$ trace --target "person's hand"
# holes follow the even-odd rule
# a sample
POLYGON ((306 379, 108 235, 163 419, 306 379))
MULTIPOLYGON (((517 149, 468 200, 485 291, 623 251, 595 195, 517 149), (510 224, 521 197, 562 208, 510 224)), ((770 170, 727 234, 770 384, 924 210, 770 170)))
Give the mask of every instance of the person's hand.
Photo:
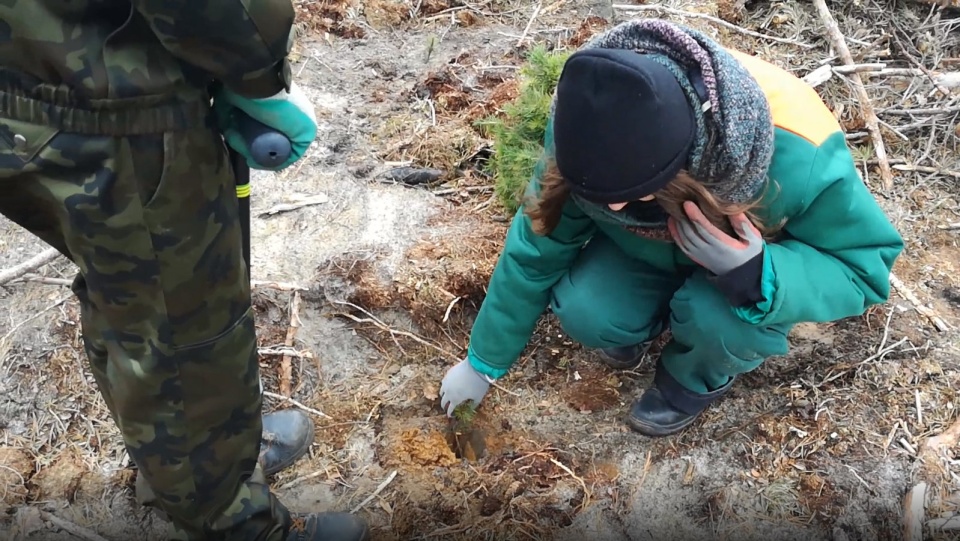
POLYGON ((440 394, 440 405, 445 411, 448 417, 452 417, 455 408, 462 403, 472 400, 475 406, 479 404, 489 389, 490 383, 486 376, 476 371, 470 364, 469 360, 465 359, 448 370, 441 383, 440 394))
POLYGON ((709 222, 694 202, 688 201, 682 206, 689 220, 675 220, 672 216, 668 221, 668 228, 674 240, 682 251, 692 260, 718 276, 722 276, 744 265, 763 251, 764 242, 761 234, 743 213, 728 218, 739 238, 732 238, 709 222))
POLYGON ((285 135, 291 143, 291 155, 284 163, 269 170, 282 170, 301 158, 316 136, 318 127, 314 107, 298 85, 292 84, 289 94, 284 90, 273 96, 261 99, 252 99, 243 97, 224 89, 219 90, 214 96, 214 109, 226 143, 245 158, 251 169, 265 169, 251 157, 247 144, 239 129, 235 114, 237 110, 245 112, 248 116, 285 135))

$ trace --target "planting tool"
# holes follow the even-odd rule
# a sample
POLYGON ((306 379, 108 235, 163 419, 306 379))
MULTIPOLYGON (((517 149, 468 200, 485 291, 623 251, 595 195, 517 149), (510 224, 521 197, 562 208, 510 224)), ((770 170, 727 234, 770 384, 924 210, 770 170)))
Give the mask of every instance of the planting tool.
MULTIPOLYGON (((285 162, 289 157, 292 150, 290 142, 285 135, 269 127, 250 117, 241 111, 236 111, 239 126, 239 130, 246 142, 254 160, 263 167, 268 169, 273 168, 285 162)), ((242 249, 249 276, 251 262, 250 241, 250 168, 244 156, 230 147, 229 152, 231 162, 236 178, 236 190, 239 206, 239 213, 242 236, 242 249)))

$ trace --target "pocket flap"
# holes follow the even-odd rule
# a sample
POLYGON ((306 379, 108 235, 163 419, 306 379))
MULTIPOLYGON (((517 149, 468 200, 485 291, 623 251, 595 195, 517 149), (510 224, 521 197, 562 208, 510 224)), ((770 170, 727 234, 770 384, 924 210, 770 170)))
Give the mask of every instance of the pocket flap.
POLYGON ((34 159, 39 152, 48 145, 53 138, 60 130, 56 127, 38 124, 0 117, 0 137, 6 150, 10 151, 24 162, 28 162, 34 159))

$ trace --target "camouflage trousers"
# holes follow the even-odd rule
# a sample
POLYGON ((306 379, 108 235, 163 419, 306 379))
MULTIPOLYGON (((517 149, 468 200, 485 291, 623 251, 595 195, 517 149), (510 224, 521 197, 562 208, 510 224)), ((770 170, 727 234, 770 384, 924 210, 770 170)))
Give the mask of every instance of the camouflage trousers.
POLYGON ((209 101, 98 112, 67 109, 0 92, 0 212, 70 258, 80 269, 72 287, 80 303, 84 346, 93 374, 143 480, 153 494, 145 497, 173 522, 175 539, 283 540, 291 522, 288 511, 273 496, 258 467, 262 398, 249 284, 242 253, 235 183, 225 146, 208 113, 209 101))

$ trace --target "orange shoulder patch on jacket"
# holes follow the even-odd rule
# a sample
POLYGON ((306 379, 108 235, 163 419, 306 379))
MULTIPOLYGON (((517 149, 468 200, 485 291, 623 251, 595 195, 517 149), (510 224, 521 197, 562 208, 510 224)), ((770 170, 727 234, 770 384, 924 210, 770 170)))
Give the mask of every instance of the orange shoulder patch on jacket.
POLYGON ((727 49, 754 77, 767 97, 775 126, 791 132, 818 146, 831 135, 841 130, 839 123, 814 89, 792 74, 781 68, 760 58, 732 49, 727 49))

